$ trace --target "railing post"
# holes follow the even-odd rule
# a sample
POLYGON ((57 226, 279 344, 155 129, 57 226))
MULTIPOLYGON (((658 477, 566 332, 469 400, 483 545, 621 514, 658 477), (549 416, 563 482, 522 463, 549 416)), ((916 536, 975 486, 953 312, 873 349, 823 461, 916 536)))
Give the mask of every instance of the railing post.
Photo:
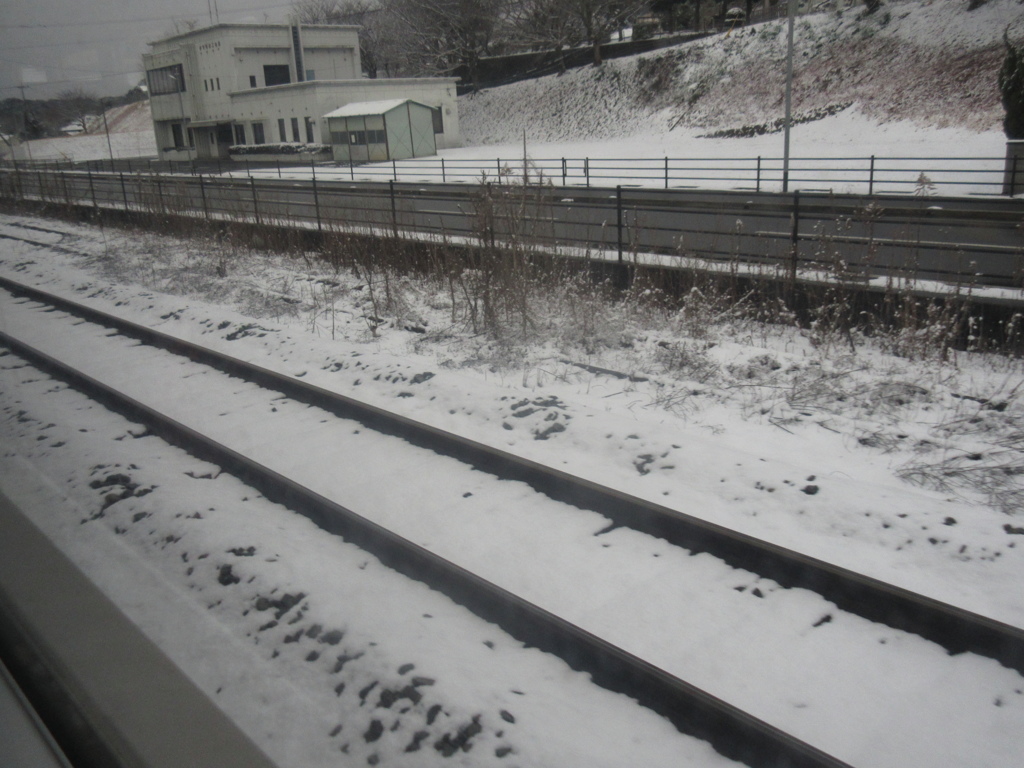
POLYGON ((1016 194, 1016 182, 1018 158, 1017 154, 1013 154, 1011 161, 1011 165, 1009 189, 1009 196, 1012 197, 1016 194))
POLYGON ((796 281, 799 256, 798 244, 799 240, 800 200, 800 193, 798 189, 793 192, 793 207, 791 237, 791 251, 790 280, 794 285, 796 281))
POLYGON ((318 232, 322 232, 322 226, 316 174, 315 169, 315 165, 311 159, 312 187, 314 199, 314 203, 318 232))
POLYGON ((203 174, 199 173, 199 184, 203 209, 204 218, 208 222, 210 218, 203 174))
POLYGON ((393 157, 392 161, 393 169, 393 181, 397 181, 397 163, 395 159, 393 157))
MULTIPOLYGON (((278 159, 277 162, 277 167, 278 175, 279 179, 282 178, 281 165, 280 159, 278 159)), ((311 162, 312 164, 312 159, 311 162)))
POLYGON ((590 186, 589 162, 589 158, 584 158, 584 169, 586 181, 586 187, 589 188, 590 186))
POLYGON ((254 178, 250 174, 249 178, 252 196, 255 220, 257 225, 261 225, 261 220, 259 211, 257 190, 254 178))
POLYGON ((667 189, 669 188, 669 160, 667 156, 664 159, 664 188, 667 189))
POLYGON ((868 194, 869 196, 873 194, 873 189, 875 170, 875 157, 873 154, 870 158, 869 177, 869 185, 868 194))
POLYGON ((758 155, 757 159, 756 178, 756 186, 755 188, 756 192, 760 192, 761 185, 762 169, 762 157, 758 155))
POLYGON ((623 216, 622 193, 622 186, 617 184, 616 189, 617 228, 617 243, 618 261, 620 264, 623 260, 623 216))
POLYGON ((124 208, 125 212, 128 212, 129 206, 124 174, 123 172, 119 172, 120 185, 121 185, 124 204, 124 208))
POLYGON ((566 186, 567 172, 567 162, 565 158, 561 158, 562 174, 562 180, 563 182, 562 186, 566 186))
POLYGON ((94 185, 93 173, 91 169, 87 170, 91 198, 94 209, 98 208, 94 185))
POLYGON ((166 213, 166 208, 164 202, 162 190, 162 186, 161 179, 158 172, 155 177, 155 181, 158 195, 158 199, 160 208, 160 214, 163 215, 166 213))
POLYGON ((441 157, 442 183, 446 183, 446 174, 445 159, 441 157))
POLYGON ((496 179, 498 183, 501 183, 501 167, 500 158, 496 158, 496 179))
POLYGON ((394 179, 393 181, 389 181, 389 189, 392 218, 393 232, 395 237, 398 238, 397 216, 397 212, 394 186, 395 184, 394 179))

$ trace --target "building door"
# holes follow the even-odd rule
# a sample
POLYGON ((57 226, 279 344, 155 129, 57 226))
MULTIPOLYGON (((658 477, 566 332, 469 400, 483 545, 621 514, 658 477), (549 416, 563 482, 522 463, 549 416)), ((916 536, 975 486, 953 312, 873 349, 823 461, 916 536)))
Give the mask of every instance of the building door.
POLYGON ((233 143, 233 136, 232 127, 230 123, 216 125, 215 134, 216 141, 215 146, 216 153, 214 156, 218 158, 229 158, 229 148, 233 143))

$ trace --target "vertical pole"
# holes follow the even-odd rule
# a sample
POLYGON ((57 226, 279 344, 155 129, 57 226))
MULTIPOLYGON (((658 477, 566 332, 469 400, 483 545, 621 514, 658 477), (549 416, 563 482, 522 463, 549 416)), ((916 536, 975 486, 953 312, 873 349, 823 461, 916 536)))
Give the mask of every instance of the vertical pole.
POLYGON ((204 215, 205 220, 209 221, 210 217, 203 174, 199 173, 199 183, 204 215))
POLYGON ((314 204, 317 223, 318 232, 322 232, 322 225, 318 191, 317 180, 315 170, 315 166, 311 159, 312 181, 312 185, 314 200, 314 204))
POLYGON ((120 184, 122 189, 122 193, 124 204, 124 209, 127 213, 129 206, 125 180, 123 172, 119 173, 120 184))
POLYGON ((160 208, 160 214, 163 215, 167 212, 164 203, 161 180, 159 173, 155 177, 155 181, 158 195, 158 199, 160 208))
POLYGON ((562 172, 562 179, 563 183, 562 186, 566 186, 567 168, 567 163, 565 158, 561 158, 562 172))
POLYGON ((354 164, 350 159, 350 178, 353 182, 354 180, 354 164))
MULTIPOLYGON (((282 178, 281 167, 281 163, 279 158, 277 161, 277 170, 279 179, 282 178)), ((311 162, 312 164, 312 159, 311 162)))
POLYGON ((1014 154, 1011 159, 1011 168, 1009 190, 1009 196, 1013 197, 1016 192, 1016 182, 1018 158, 1017 154, 1014 154))
POLYGON ((249 176, 251 190, 253 203, 255 220, 257 225, 261 225, 260 213, 259 212, 257 191, 256 187, 255 180, 252 176, 249 176))
POLYGON ((584 169, 586 181, 586 187, 589 188, 590 186, 589 162, 589 158, 584 158, 584 169))
POLYGON ((446 176, 445 159, 441 157, 442 183, 446 183, 446 176))
POLYGON ((669 160, 667 156, 664 159, 664 188, 667 189, 669 188, 669 160))
POLYGON ((793 194, 793 208, 792 219, 791 242, 791 253, 790 276, 791 282, 795 284, 797 276, 797 271, 799 255, 798 245, 799 235, 800 201, 800 193, 797 189, 793 194))
POLYGON ((393 169, 393 181, 397 181, 397 163, 395 159, 393 157, 392 161, 393 169))
POLYGON ((785 194, 788 190, 790 154, 790 136, 792 121, 791 105, 792 101, 793 51, 796 0, 792 0, 787 3, 788 21, 787 61, 786 66, 784 146, 783 171, 782 190, 785 194))
POLYGON ((398 234, 397 221, 397 214, 394 185, 393 179, 389 184, 390 202, 391 206, 392 220, 394 236, 397 238, 398 234))
POLYGON ((869 185, 868 194, 869 196, 873 194, 873 189, 875 170, 875 157, 873 154, 870 158, 869 181, 869 185))
POLYGON ((496 178, 499 184, 501 181, 501 167, 500 158, 496 158, 496 178))
POLYGON ((762 157, 758 155, 757 159, 756 178, 756 192, 760 192, 761 183, 762 161, 762 157))
POLYGON ((88 177, 90 193, 94 209, 98 208, 95 191, 94 184, 93 174, 91 168, 88 171, 88 177))
POLYGON ((37 170, 38 183, 39 193, 39 197, 40 201, 44 201, 45 196, 44 193, 45 188, 45 184, 41 170, 37 170))
POLYGON ((622 194, 622 186, 617 184, 616 191, 617 227, 617 243, 618 261, 620 264, 623 260, 623 217, 622 194))

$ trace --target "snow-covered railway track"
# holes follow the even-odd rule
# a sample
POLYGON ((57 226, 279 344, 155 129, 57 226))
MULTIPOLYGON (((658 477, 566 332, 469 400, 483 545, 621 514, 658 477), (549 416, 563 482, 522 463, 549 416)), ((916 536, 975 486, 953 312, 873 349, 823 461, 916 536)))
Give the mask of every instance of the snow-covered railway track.
MULTIPOLYGON (((650 568, 651 560, 606 553, 602 541, 637 543, 629 525, 668 540, 678 535, 670 521, 685 517, 631 498, 517 459, 275 374, 151 332, 57 299, 36 294, 31 301, 47 301, 48 310, 22 300, 7 313, 22 328, 53 336, 40 326, 52 324, 64 338, 57 348, 89 357, 95 369, 153 367, 155 385, 175 388, 170 373, 185 366, 186 412, 205 400, 203 412, 173 440, 188 443, 199 437, 195 422, 215 428, 224 416, 224 436, 246 428, 246 422, 275 420, 281 444, 294 445, 299 434, 309 441, 310 451, 266 475, 245 451, 209 444, 189 449, 377 555, 387 565, 428 583, 530 645, 552 651, 612 690, 624 692, 671 719, 680 729, 708 740, 723 753, 753 764, 839 765, 827 755, 837 741, 805 723, 795 734, 816 747, 806 747, 777 725, 764 725, 748 715, 747 698, 727 704, 687 683, 686 665, 666 663, 679 619, 658 614, 663 608, 687 613, 690 625, 705 623, 700 643, 687 637, 687 648, 700 651, 721 676, 748 677, 762 695, 797 701, 812 688, 796 678, 828 675, 836 664, 864 663, 863 678, 873 678, 863 691, 837 689, 831 700, 814 700, 811 709, 832 708, 832 718, 841 718, 848 699, 896 694, 899 684, 872 657, 884 644, 885 664, 914 668, 926 656, 932 673, 956 676, 985 660, 948 657, 921 640, 873 626, 802 590, 784 590, 758 578, 784 550, 764 545, 760 553, 743 552, 734 534, 727 546, 714 539, 715 527, 697 521, 668 547, 655 543, 653 555, 672 564, 671 581, 652 590, 646 585, 636 593, 650 603, 652 637, 648 647, 622 649, 614 626, 621 599, 611 598, 612 609, 576 592, 611 590, 650 568), (749 649, 777 643, 730 601, 770 602, 794 624, 793 638, 835 631, 847 633, 835 645, 858 644, 850 656, 829 655, 828 649, 798 647, 769 674, 749 649), (333 492, 343 486, 378 485, 381 495, 398 497, 397 507, 370 522, 346 511, 333 492), (218 395, 212 386, 217 376, 120 337, 124 333, 232 374, 218 395), (528 558, 503 545, 502 531, 518 524, 517 539, 529 528, 538 542, 528 558), (523 561, 512 588, 487 584, 489 563, 499 572, 513 560, 523 561), (466 468, 467 463, 498 477, 529 482, 531 491, 466 468), (249 409, 246 420, 229 419, 230 399, 249 409), (549 604, 537 601, 534 581, 557 593, 549 604), (435 507, 451 507, 453 526, 445 527, 435 507), (561 569, 560 556, 571 562, 587 559, 586 568, 561 569), (238 380, 255 381, 266 390, 258 395, 238 380), (418 445, 418 453, 397 453, 408 442, 418 445), (736 557, 746 557, 746 574, 737 570, 736 557), (306 412, 306 422, 292 424, 296 411, 306 412), (394 457, 388 472, 375 465, 385 463, 390 451, 394 457), (397 483, 395 465, 410 475, 397 483), (587 550, 586 557, 566 551, 569 546, 587 550), (343 479, 333 484, 324 475, 336 472, 343 479), (387 434, 366 434, 367 425, 387 434)), ((1021 632, 1008 626, 996 646, 1012 662, 1021 632)), ((1018 673, 988 665, 985 674, 1004 675, 1008 685, 1019 684, 1018 673)), ((149 424, 151 407, 143 406, 129 417, 149 424)), ((917 597, 888 587, 880 596, 917 597)), ((1002 626, 983 619, 979 624, 989 632, 1002 626)), ((264 445, 264 455, 276 460, 274 445, 264 445)), ((766 709, 754 707, 753 716, 765 720, 766 709)), ((960 643, 973 641, 961 624, 960 643)), ((785 586, 815 587, 804 575, 804 582, 785 586)), ((952 610, 960 621, 972 615, 952 610)), ((817 563, 797 555, 797 563, 817 563)))
POLYGON ((574 668, 588 672, 598 685, 633 698, 672 721, 681 731, 707 741, 721 754, 751 766, 842 767, 843 762, 620 649, 598 637, 440 557, 273 470, 103 382, 1 331, 0 344, 33 366, 65 382, 110 409, 146 426, 154 433, 200 459, 213 463, 269 498, 307 516, 325 531, 339 535, 377 557, 383 564, 445 594, 524 643, 560 657, 574 668))
POLYGON ((811 589, 843 610, 934 641, 951 653, 969 652, 989 656, 1018 671, 1024 673, 1024 632, 1020 629, 734 531, 482 444, 229 356, 2 277, 0 287, 109 328, 153 347, 164 349, 313 406, 461 462, 502 479, 522 482, 551 499, 598 513, 610 521, 608 528, 622 527, 659 537, 694 554, 706 552, 737 568, 746 569, 785 587, 811 589))

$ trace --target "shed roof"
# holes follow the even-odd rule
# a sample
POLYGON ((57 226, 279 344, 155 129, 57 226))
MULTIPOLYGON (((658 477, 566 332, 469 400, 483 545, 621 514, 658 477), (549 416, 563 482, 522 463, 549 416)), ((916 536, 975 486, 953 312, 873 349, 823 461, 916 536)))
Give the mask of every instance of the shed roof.
POLYGON ((325 118, 354 117, 382 115, 408 102, 419 104, 425 106, 411 99, 393 99, 377 101, 349 103, 324 115, 325 118))

